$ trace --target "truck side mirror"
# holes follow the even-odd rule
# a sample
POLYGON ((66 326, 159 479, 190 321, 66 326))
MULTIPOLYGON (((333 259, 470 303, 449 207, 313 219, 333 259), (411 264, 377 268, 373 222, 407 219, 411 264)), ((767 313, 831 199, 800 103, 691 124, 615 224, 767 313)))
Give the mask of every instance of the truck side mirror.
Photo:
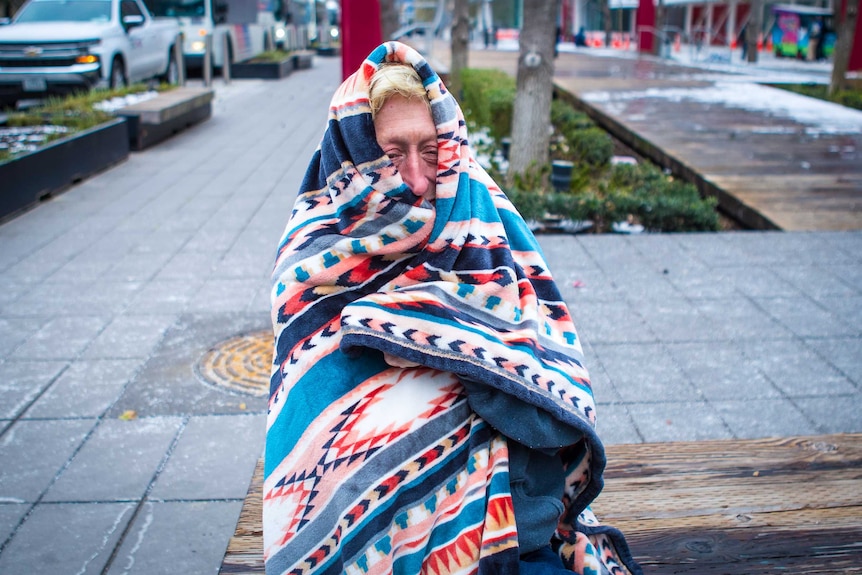
POLYGON ((229 10, 228 4, 223 2, 219 2, 214 5, 215 13, 215 19, 216 23, 225 23, 227 20, 228 8, 229 10))
POLYGON ((127 30, 137 26, 140 26, 144 24, 144 17, 141 15, 127 15, 122 17, 122 21, 123 25, 127 30))

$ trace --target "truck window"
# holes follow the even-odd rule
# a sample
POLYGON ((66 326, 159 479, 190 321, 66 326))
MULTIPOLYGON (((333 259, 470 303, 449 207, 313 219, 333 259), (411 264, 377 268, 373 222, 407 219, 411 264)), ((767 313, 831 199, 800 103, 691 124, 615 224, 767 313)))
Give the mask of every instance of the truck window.
POLYGON ((205 11, 204 0, 145 0, 148 8, 154 16, 173 17, 199 17, 205 15, 205 11))
POLYGON ((16 22, 24 23, 31 22, 109 22, 111 17, 111 0, 38 0, 30 3, 20 10, 15 19, 16 22))
POLYGON ((133 0, 122 0, 120 6, 120 15, 121 19, 127 16, 144 16, 138 4, 133 0))

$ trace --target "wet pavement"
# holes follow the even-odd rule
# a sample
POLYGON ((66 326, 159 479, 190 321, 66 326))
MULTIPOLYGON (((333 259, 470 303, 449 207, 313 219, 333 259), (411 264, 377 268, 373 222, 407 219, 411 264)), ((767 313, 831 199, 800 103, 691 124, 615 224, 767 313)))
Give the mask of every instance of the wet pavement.
MULTIPOLYGON (((270 265, 301 178, 323 131, 329 97, 340 82, 340 59, 315 57, 314 67, 277 82, 247 80, 217 85, 212 118, 0 225, 0 574, 68 573, 217 573, 263 444, 266 401, 255 386, 266 369, 270 265), (225 385, 225 373, 248 381, 241 385, 225 385)), ((608 444, 862 431, 858 410, 862 391, 862 232, 736 232, 707 234, 540 236, 552 270, 575 316, 595 386, 599 433, 608 444)))

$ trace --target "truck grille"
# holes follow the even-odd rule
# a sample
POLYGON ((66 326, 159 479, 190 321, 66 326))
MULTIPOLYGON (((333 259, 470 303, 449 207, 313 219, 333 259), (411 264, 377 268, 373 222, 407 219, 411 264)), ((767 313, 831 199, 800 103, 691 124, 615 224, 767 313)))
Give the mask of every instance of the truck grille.
POLYGON ((65 67, 75 65, 75 58, 29 58, 13 59, 0 57, 0 67, 65 67))
POLYGON ((94 44, 93 42, 79 43, 44 43, 36 44, 30 43, 0 44, 0 66, 5 67, 67 67, 75 64, 76 57, 89 52, 88 47, 94 44))

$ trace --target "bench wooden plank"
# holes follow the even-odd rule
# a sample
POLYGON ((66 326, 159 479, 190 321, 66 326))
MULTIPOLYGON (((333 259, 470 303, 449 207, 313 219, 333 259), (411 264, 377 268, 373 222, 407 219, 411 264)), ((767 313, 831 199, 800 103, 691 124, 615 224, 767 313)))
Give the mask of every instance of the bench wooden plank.
MULTIPOLYGON (((658 575, 682 573, 760 575, 786 573, 862 575, 862 434, 838 434, 832 435, 752 440, 732 440, 619 445, 607 446, 606 487, 592 507, 600 519, 625 533, 633 554, 649 574, 658 575)), ((230 541, 220 573, 225 574, 265 573, 262 559, 261 512, 262 461, 256 468, 234 537, 230 541)))
POLYGON ((862 574, 862 434, 841 434, 825 436, 753 440, 687 442, 609 446, 605 488, 593 506, 600 519, 624 531, 633 553, 647 573, 658 575, 683 573, 756 575, 771 573, 824 573, 862 574))

